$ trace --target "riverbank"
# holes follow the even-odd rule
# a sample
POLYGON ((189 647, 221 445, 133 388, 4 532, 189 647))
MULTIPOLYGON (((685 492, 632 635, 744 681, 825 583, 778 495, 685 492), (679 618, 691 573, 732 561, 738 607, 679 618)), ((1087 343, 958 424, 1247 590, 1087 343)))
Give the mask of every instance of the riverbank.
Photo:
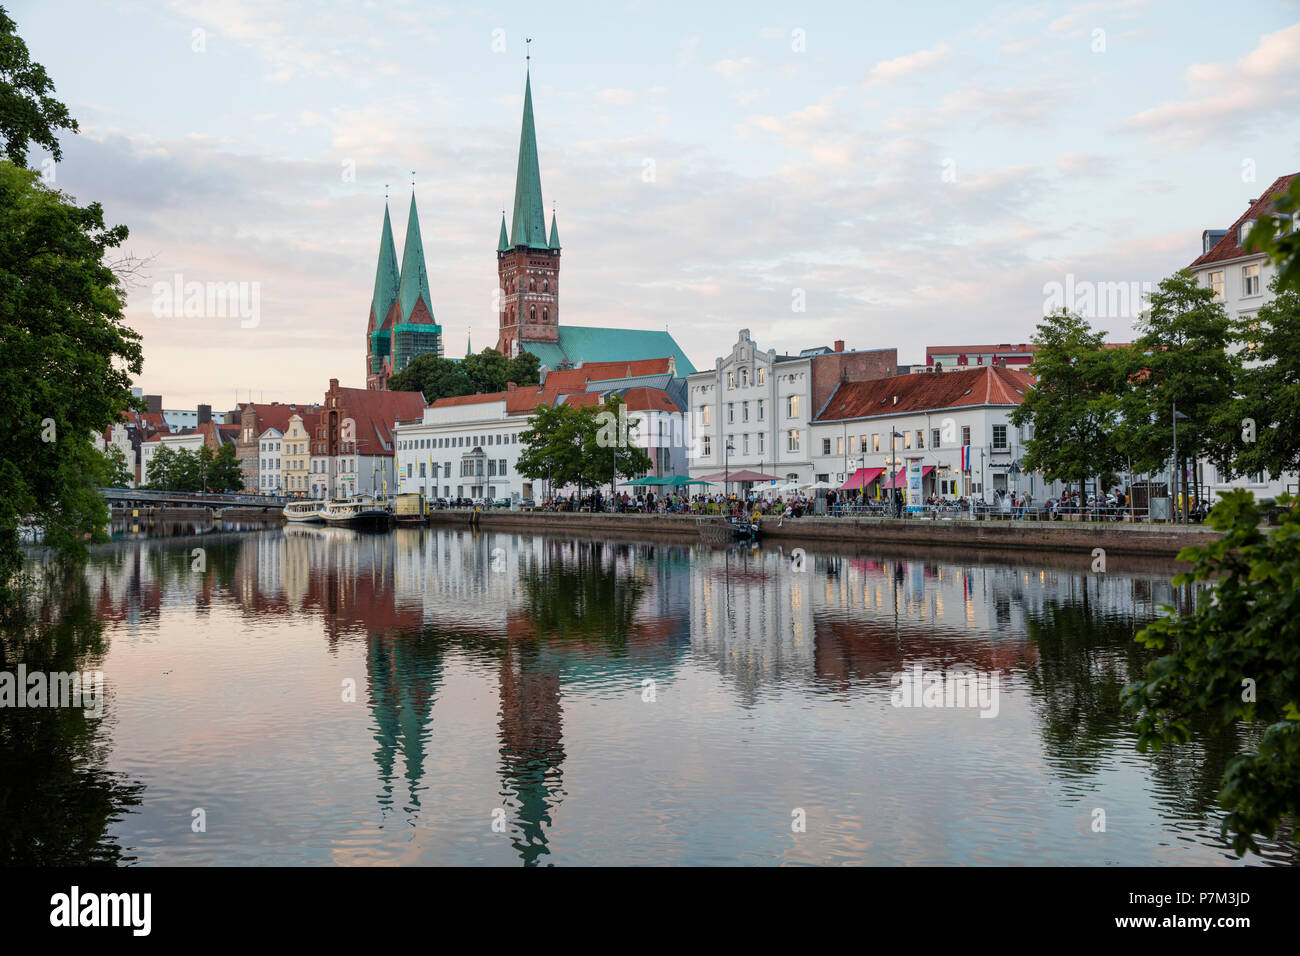
MULTIPOLYGON (((821 517, 787 518, 765 517, 761 519, 762 538, 784 542, 925 546, 945 549, 971 547, 986 549, 1090 554, 1099 547, 1107 553, 1172 557, 1185 546, 1206 544, 1217 538, 1214 532, 1201 526, 1152 525, 1117 522, 894 519, 866 517, 821 517)), ((540 534, 555 531, 603 536, 648 535, 699 539, 698 518, 694 516, 550 512, 520 512, 489 510, 478 513, 479 527, 506 530, 530 530, 540 534)), ((429 520, 435 526, 467 526, 471 514, 463 510, 433 511, 429 520)))

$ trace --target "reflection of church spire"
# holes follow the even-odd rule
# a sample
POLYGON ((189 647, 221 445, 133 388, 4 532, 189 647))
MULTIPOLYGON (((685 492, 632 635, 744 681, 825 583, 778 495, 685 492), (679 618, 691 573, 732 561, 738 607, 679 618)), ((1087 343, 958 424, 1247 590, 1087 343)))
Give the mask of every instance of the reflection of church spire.
POLYGON ((521 831, 512 842, 526 866, 536 865, 539 858, 548 852, 545 829, 551 825, 550 809, 563 796, 561 765, 565 755, 562 743, 562 714, 560 704, 560 680, 557 665, 539 663, 534 652, 511 645, 506 648, 500 669, 499 681, 501 706, 500 721, 502 796, 515 799, 514 821, 521 831))
POLYGON ((385 810, 392 806, 397 754, 400 749, 404 766, 409 800, 405 809, 410 813, 419 807, 419 791, 424 773, 425 739, 431 732, 431 716, 437 690, 442 683, 443 657, 441 644, 415 635, 374 635, 368 641, 367 664, 371 708, 375 723, 374 735, 377 745, 374 756, 382 786, 379 802, 385 810))

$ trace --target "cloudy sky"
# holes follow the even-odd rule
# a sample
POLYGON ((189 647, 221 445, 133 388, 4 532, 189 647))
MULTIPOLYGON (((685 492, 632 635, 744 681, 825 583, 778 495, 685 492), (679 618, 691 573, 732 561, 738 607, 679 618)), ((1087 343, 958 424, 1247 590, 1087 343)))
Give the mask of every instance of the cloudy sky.
MULTIPOLYGON (((495 343, 495 247, 502 208, 511 205, 523 90, 525 37, 532 37, 532 72, 544 201, 557 211, 563 248, 561 322, 670 329, 698 366, 711 364, 746 326, 760 345, 789 351, 842 338, 853 348, 897 346, 901 362, 922 362, 926 345, 1028 340, 1052 282, 1155 282, 1197 256, 1202 228, 1228 226, 1275 177, 1300 170, 1300 7, 1296 2, 1152 0, 1011 4, 726 3, 434 3, 339 0, 194 0, 106 2, 3 0, 82 128, 66 138, 55 185, 130 227, 129 251, 152 258, 130 301, 129 322, 144 334, 146 365, 138 384, 176 408, 206 401, 223 410, 239 399, 317 401, 332 378, 364 386, 363 344, 387 183, 400 254, 413 169, 436 314, 453 355, 495 343), (257 283, 259 318, 162 316, 154 285, 176 282, 257 283)), ((1131 316, 1097 317, 1114 341, 1129 338, 1131 316)))

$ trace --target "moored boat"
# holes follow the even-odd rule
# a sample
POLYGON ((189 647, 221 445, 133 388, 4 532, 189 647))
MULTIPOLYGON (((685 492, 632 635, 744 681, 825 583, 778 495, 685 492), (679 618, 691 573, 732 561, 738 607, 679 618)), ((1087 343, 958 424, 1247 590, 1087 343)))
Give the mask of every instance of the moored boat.
POLYGON ((391 508, 387 502, 376 501, 371 495, 361 495, 346 499, 333 499, 326 503, 323 510, 323 518, 326 523, 332 525, 354 525, 386 523, 392 518, 391 508))
POLYGON ((318 522, 324 520, 324 502, 313 500, 291 502, 285 506, 282 513, 285 519, 290 522, 318 522))

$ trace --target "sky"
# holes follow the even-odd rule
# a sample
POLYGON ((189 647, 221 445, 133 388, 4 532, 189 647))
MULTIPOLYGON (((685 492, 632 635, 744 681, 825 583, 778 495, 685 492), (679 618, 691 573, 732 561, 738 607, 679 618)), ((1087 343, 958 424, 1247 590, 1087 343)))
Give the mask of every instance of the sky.
MULTIPOLYGON (((712 365, 747 327, 760 348, 787 352, 844 339, 848 348, 897 347, 900 362, 923 362, 927 346, 1029 341, 1055 283, 1156 283, 1199 255, 1202 229, 1228 227, 1277 176, 1300 171, 1300 3, 1250 0, 1231 5, 1181 0, 1003 3, 485 3, 228 0, 2 1, 81 128, 62 137, 64 160, 47 171, 56 187, 131 229, 126 251, 147 261, 128 298, 127 321, 144 336, 145 367, 136 384, 171 407, 230 409, 236 401, 320 401, 330 382, 364 387, 366 330, 387 187, 400 257, 413 176, 434 307, 450 356, 496 344, 496 247, 502 211, 512 206, 528 37, 543 197, 563 240, 559 314, 562 324, 669 329, 698 368, 712 365), (245 283, 244 316, 168 309, 176 283, 245 283)), ((1091 316, 1112 341, 1129 341, 1135 314, 1091 316)))

